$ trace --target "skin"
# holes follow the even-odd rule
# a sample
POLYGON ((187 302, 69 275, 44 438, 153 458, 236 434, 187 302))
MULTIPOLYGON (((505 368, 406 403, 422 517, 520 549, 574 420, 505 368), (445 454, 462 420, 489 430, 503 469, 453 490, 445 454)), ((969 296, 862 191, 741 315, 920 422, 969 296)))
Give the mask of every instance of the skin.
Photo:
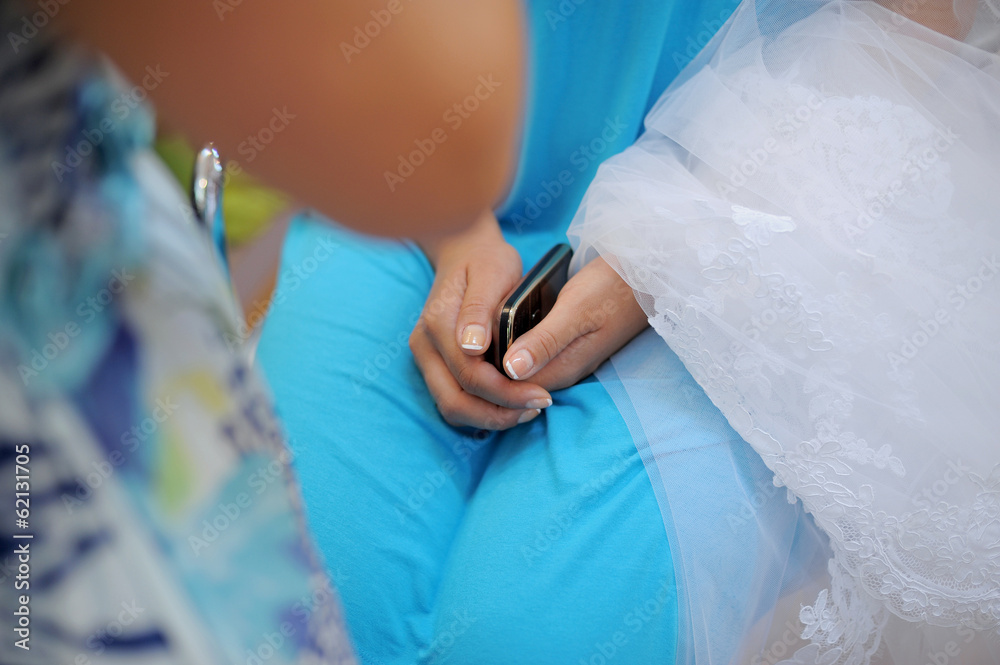
POLYGON ((479 352, 462 348, 462 340, 455 335, 471 322, 485 327, 492 319, 494 308, 522 277, 522 264, 517 251, 504 240, 495 217, 485 212, 469 230, 441 243, 423 245, 436 270, 435 280, 420 318, 409 341, 415 360, 444 419, 454 426, 471 426, 489 429, 505 429, 537 414, 536 409, 551 404, 550 394, 538 384, 513 381, 499 372, 481 357, 489 341, 485 335, 479 352))
POLYGON ((516 164, 523 107, 524 29, 521 3, 517 0, 400 0, 401 10, 349 61, 340 44, 354 41, 356 29, 374 21, 370 12, 384 12, 391 0, 309 0, 293 3, 180 0, 153 3, 130 0, 91 0, 64 4, 55 17, 56 26, 83 44, 109 55, 132 81, 141 82, 149 65, 169 74, 149 93, 158 113, 200 145, 213 140, 221 155, 340 223, 377 234, 428 238, 469 227, 482 210, 497 204, 506 192, 516 164), (399 156, 417 149, 414 141, 428 139, 437 128, 448 137, 406 180, 391 192, 384 173, 398 169, 399 156), (481 75, 499 84, 457 130, 443 120, 444 113, 476 92, 481 75), (276 108, 295 116, 251 161, 239 147, 269 125, 276 108))
POLYGON ((491 320, 500 303, 523 275, 519 254, 503 239, 493 213, 484 213, 470 230, 442 241, 422 244, 436 269, 437 276, 423 313, 410 338, 410 348, 444 419, 452 425, 502 430, 530 420, 551 404, 551 392, 576 384, 648 325, 647 317, 637 303, 631 289, 602 258, 595 259, 573 276, 563 288, 552 311, 533 329, 516 340, 505 356, 506 376, 482 357, 491 341, 491 320))
POLYGON ((966 37, 974 22, 978 0, 878 0, 880 4, 888 9, 924 26, 955 39, 962 40, 966 37))

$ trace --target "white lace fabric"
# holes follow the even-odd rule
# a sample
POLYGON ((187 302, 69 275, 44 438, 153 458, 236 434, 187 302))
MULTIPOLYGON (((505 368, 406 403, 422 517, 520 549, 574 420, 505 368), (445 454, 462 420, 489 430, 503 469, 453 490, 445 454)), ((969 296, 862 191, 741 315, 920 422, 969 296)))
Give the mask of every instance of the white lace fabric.
MULTIPOLYGON (((1000 624, 1000 57, 985 50, 944 37, 869 2, 752 2, 742 4, 723 31, 668 90, 646 120, 646 131, 634 147, 603 164, 569 232, 578 248, 575 267, 600 253, 633 287, 654 328, 736 430, 828 538, 824 588, 805 606, 795 608, 803 642, 786 663, 922 665, 950 640, 949 663, 1000 663, 997 629, 1000 624)), ((699 650, 692 662, 748 662, 761 644, 699 650)), ((974 34, 985 44, 1000 25, 978 23, 974 34)), ((650 430, 659 414, 637 408, 638 419, 650 430)), ((773 616, 743 621, 768 626, 785 620, 773 616)), ((720 626, 702 626, 708 644, 720 626)), ((774 582, 793 590, 778 568, 774 582)), ((758 515, 759 529, 778 528, 758 515)), ((667 500, 680 489, 664 487, 667 500)))

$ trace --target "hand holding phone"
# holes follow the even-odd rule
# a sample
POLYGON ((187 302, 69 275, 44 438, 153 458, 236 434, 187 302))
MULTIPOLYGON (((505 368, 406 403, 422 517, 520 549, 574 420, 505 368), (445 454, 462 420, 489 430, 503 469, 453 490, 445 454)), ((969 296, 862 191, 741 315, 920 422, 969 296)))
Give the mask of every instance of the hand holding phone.
POLYGON ((559 243, 552 248, 527 273, 498 308, 493 321, 492 341, 485 355, 501 373, 507 375, 502 361, 507 351, 515 340, 540 322, 551 310, 556 301, 559 292, 567 281, 572 250, 567 243, 559 243))

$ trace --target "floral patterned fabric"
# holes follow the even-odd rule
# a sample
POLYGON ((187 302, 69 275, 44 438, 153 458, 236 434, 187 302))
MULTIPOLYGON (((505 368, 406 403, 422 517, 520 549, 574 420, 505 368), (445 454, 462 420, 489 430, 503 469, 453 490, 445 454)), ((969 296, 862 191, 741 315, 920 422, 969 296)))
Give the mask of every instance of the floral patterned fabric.
POLYGON ((355 663, 335 591, 319 565, 302 517, 298 489, 290 472, 292 458, 267 393, 252 367, 225 342, 239 334, 239 316, 224 272, 181 191, 149 150, 153 125, 140 93, 108 69, 51 42, 45 34, 27 34, 12 2, 0 5, 0 32, 19 36, 0 52, 0 460, 6 504, 19 511, 6 519, 0 561, 3 663, 355 663))

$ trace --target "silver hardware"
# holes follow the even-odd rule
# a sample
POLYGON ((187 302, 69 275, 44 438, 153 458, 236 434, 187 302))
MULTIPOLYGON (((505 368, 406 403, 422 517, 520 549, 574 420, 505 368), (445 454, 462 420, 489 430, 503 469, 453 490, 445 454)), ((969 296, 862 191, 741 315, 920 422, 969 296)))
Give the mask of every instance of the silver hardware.
POLYGON ((196 156, 193 173, 191 194, 192 202, 197 218, 212 240, 224 264, 227 262, 222 200, 223 192, 223 165, 218 152, 212 143, 208 143, 196 156))

